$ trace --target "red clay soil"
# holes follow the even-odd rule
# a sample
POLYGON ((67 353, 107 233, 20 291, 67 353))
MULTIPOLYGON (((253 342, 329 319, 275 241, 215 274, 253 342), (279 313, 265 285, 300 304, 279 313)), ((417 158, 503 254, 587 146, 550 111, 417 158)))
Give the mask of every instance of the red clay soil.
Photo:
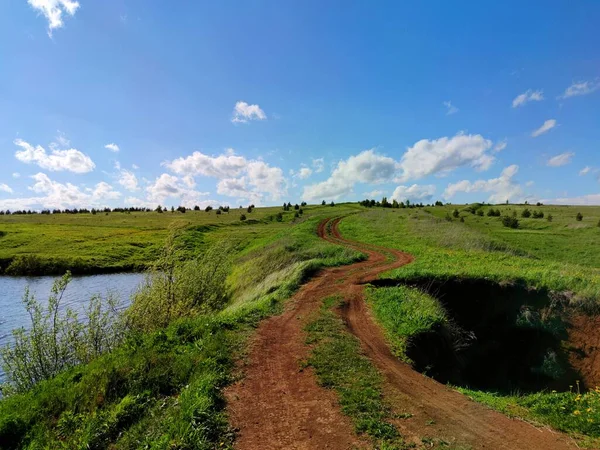
POLYGON ((309 348, 305 344, 304 326, 328 295, 341 295, 347 303, 342 313, 350 331, 360 339, 365 353, 385 377, 384 393, 386 400, 397 413, 410 413, 413 417, 395 421, 404 438, 420 447, 424 437, 436 438, 477 449, 543 450, 576 448, 568 437, 545 428, 537 428, 525 422, 509 418, 472 401, 461 394, 417 372, 393 356, 379 327, 374 323, 364 302, 364 284, 377 278, 379 274, 412 262, 412 256, 401 252, 346 240, 339 234, 339 219, 320 222, 318 229, 319 236, 326 240, 360 250, 368 256, 368 260, 346 266, 323 270, 296 293, 287 303, 283 314, 263 321, 257 330, 250 349, 249 360, 243 368, 244 378, 226 391, 228 411, 232 424, 238 431, 237 448, 242 450, 275 449, 334 449, 371 448, 369 442, 356 436, 350 420, 342 415, 335 392, 319 387, 312 370, 300 368, 309 355, 309 348))
POLYGON ((568 340, 570 348, 569 361, 571 365, 581 376, 581 380, 587 389, 593 389, 600 386, 600 316, 577 315, 571 318, 569 325, 569 333, 568 340))

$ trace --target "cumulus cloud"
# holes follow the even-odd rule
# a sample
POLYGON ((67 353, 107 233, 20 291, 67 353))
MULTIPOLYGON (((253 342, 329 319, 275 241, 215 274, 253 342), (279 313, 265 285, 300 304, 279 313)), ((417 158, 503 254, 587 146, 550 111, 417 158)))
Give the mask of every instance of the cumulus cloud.
POLYGON ((105 182, 101 182, 97 184, 92 188, 82 190, 78 187, 70 183, 63 184, 52 180, 45 174, 40 172, 31 177, 34 181, 33 185, 29 187, 29 190, 38 195, 31 197, 0 200, 0 209, 9 209, 56 208, 61 209, 74 207, 79 208, 100 207, 107 206, 108 202, 119 199, 121 196, 120 192, 116 191, 111 185, 105 182))
POLYGON ((544 98, 542 90, 538 90, 534 91, 530 89, 525 92, 517 96, 512 102, 512 107, 515 108, 522 106, 532 101, 542 101, 544 98))
POLYGON ((374 191, 366 192, 363 195, 368 198, 371 199, 379 197, 384 195, 385 191, 381 190, 372 190, 374 191))
POLYGON ((537 137, 547 132, 556 126, 556 122, 557 123, 555 119, 548 119, 550 120, 546 120, 542 126, 532 132, 531 135, 533 137, 537 137))
POLYGON ((414 184, 410 186, 405 186, 403 185, 397 186, 393 193, 391 198, 400 202, 404 202, 409 199, 412 202, 416 202, 429 201, 433 196, 435 192, 436 188, 434 185, 420 185, 414 184))
POLYGON ((138 190, 138 179, 134 173, 125 169, 122 169, 119 174, 118 183, 125 188, 130 191, 134 191, 138 190))
POLYGON ((298 171, 290 170, 290 175, 295 178, 304 179, 306 179, 312 175, 313 171, 312 169, 305 165, 303 163, 301 167, 298 171))
POLYGON ((55 145, 51 145, 51 152, 49 155, 44 148, 40 146, 34 146, 21 139, 16 139, 13 143, 22 149, 15 152, 15 157, 20 161, 29 164, 33 163, 44 169, 52 171, 70 171, 76 173, 88 173, 95 169, 95 165, 91 158, 78 150, 74 149, 58 150, 55 145))
POLYGON ((507 139, 500 141, 495 144, 493 149, 495 152, 499 152, 503 150, 507 147, 507 139))
POLYGON ((452 115, 460 111, 459 110, 459 109, 453 105, 452 105, 451 101, 444 101, 443 104, 446 108, 447 109, 446 114, 447 115, 452 115))
POLYGON ((402 174, 398 180, 402 182, 414 179, 419 179, 432 174, 444 175, 460 167, 469 166, 479 171, 486 170, 491 166, 495 159, 491 153, 492 141, 486 139, 480 135, 471 135, 459 134, 451 138, 445 137, 435 140, 424 139, 417 142, 404 153, 399 164, 402 174))
POLYGON ((323 171, 325 166, 323 158, 312 159, 312 165, 314 169, 315 173, 319 173, 323 171))
POLYGON ((233 150, 229 149, 226 154, 215 156, 209 156, 197 151, 185 158, 179 158, 163 165, 176 174, 188 176, 202 175, 224 180, 237 180, 237 184, 244 182, 246 189, 228 189, 221 183, 220 193, 254 201, 258 204, 262 198, 267 196, 274 201, 287 194, 286 182, 282 170, 278 167, 271 166, 263 161, 249 160, 242 156, 236 155, 233 150))
POLYGON ((505 168, 501 173, 500 177, 487 180, 478 180, 474 182, 467 180, 463 180, 453 184, 449 184, 443 194, 444 198, 449 199, 453 197, 458 193, 463 192, 467 193, 478 192, 491 193, 487 201, 493 203, 501 203, 507 200, 517 200, 521 198, 523 193, 521 186, 513 179, 519 168, 517 165, 512 165, 505 168))
POLYGON ((0 184, 0 192, 13 193, 12 187, 11 189, 7 184, 1 183, 0 184))
POLYGON ((105 148, 115 153, 120 151, 120 149, 118 145, 114 143, 110 143, 105 145, 105 148))
POLYGON ((574 152, 567 152, 560 154, 550 158, 547 162, 547 166, 554 167, 558 167, 563 166, 570 163, 572 158, 575 154, 574 152))
POLYGON ((580 196, 549 199, 544 199, 540 201, 545 204, 568 205, 600 205, 600 193, 596 194, 591 194, 580 196))
POLYGON ((184 181, 178 177, 165 173, 163 173, 152 183, 146 188, 147 196, 146 202, 153 205, 162 204, 169 198, 173 199, 178 198, 181 206, 192 207, 198 204, 202 201, 202 197, 206 197, 210 193, 197 191, 188 187, 184 181))
POLYGON ((352 192, 353 187, 355 183, 360 183, 377 184, 386 182, 393 178, 397 168, 397 163, 391 158, 376 153, 371 149, 362 152, 355 156, 352 156, 344 161, 340 161, 327 181, 304 187, 303 199, 307 200, 328 199, 337 199, 352 192))
POLYGON ((247 103, 242 101, 238 101, 235 105, 231 121, 234 123, 246 123, 253 120, 266 120, 266 115, 264 111, 256 104, 251 105, 247 103))
POLYGON ((44 16, 48 22, 48 34, 51 38, 53 30, 63 27, 64 23, 63 18, 63 14, 65 13, 70 16, 74 16, 80 5, 77 1, 69 0, 28 0, 28 4, 36 11, 44 16))
POLYGON ((237 176, 246 168, 248 161, 242 156, 236 156, 232 149, 229 149, 226 154, 220 155, 216 157, 209 156, 198 151, 187 157, 181 157, 163 165, 173 172, 180 175, 201 175, 219 178, 224 178, 237 176))
POLYGON ((585 167, 579 171, 579 175, 582 176, 584 176, 591 172, 592 168, 589 166, 587 166, 585 167))
POLYGON ((14 172, 12 175, 12 177, 16 179, 20 178, 21 174, 17 172, 14 172))
POLYGON ((576 96, 580 96, 590 94, 594 92, 600 88, 600 80, 595 80, 593 81, 581 81, 572 83, 565 91, 563 95, 559 97, 564 99, 576 96))

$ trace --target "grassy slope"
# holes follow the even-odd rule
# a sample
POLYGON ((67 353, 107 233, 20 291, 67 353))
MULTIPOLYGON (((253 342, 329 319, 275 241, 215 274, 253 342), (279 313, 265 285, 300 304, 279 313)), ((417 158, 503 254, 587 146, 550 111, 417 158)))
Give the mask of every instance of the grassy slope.
POLYGON ((323 217, 354 212, 353 206, 337 206, 333 208, 316 208, 304 218, 293 223, 270 223, 229 227, 226 237, 239 243, 238 263, 229 283, 235 298, 227 309, 216 315, 182 320, 156 333, 132 337, 116 351, 105 355, 88 365, 78 367, 39 385, 29 394, 12 396, 0 402, 0 441, 5 448, 113 448, 199 449, 231 446, 232 438, 224 413, 221 388, 231 380, 234 356, 247 335, 260 319, 277 311, 281 302, 293 292, 310 272, 322 266, 347 263, 362 258, 360 254, 320 240, 316 233, 316 226, 323 217))
MULTIPOLYGON (((525 219, 521 221, 523 229, 509 231, 497 223, 498 218, 477 216, 462 212, 466 222, 448 222, 442 218, 455 207, 428 208, 430 212, 415 210, 371 210, 348 218, 341 222, 341 230, 345 237, 365 242, 393 247, 412 253, 416 258, 415 262, 387 275, 399 279, 409 279, 413 277, 451 277, 482 278, 523 283, 527 285, 558 290, 573 290, 582 298, 595 303, 599 300, 600 272, 594 258, 580 265, 574 263, 580 255, 600 250, 600 228, 594 227, 600 208, 581 208, 583 214, 591 217, 585 228, 577 226, 571 206, 548 208, 555 219, 550 225, 545 219, 525 219), (530 239, 531 228, 545 229, 537 240, 544 243, 541 247, 530 239), (580 243, 581 236, 589 236, 580 243)), ((579 395, 575 386, 570 393, 545 392, 529 395, 504 396, 486 392, 460 389, 467 395, 507 414, 546 424, 578 436, 580 445, 597 448, 600 431, 600 389, 579 395)), ((401 286, 394 288, 369 289, 368 296, 374 313, 399 357, 406 359, 404 351, 411 336, 429 329, 446 319, 443 312, 431 297, 417 290, 401 286)))
MULTIPOLYGON (((239 238, 252 238, 264 231, 264 225, 268 222, 272 229, 279 231, 285 228, 285 224, 269 220, 281 211, 280 207, 255 209, 251 214, 244 210, 233 209, 228 213, 218 215, 214 212, 189 211, 184 214, 177 212, 158 213, 154 212, 141 213, 77 214, 0 216, 0 258, 0 272, 5 269, 15 257, 34 255, 42 262, 39 271, 46 274, 60 274, 68 267, 75 273, 95 273, 136 270, 141 270, 155 259, 172 225, 186 227, 186 233, 181 238, 190 251, 196 251, 216 236, 228 236, 232 234, 239 238), (239 218, 242 211, 248 219, 244 224, 239 218)), ((325 208, 319 207, 307 207, 304 214, 309 215, 325 208)), ((293 220, 294 211, 284 213, 284 222, 293 220)))
MULTIPOLYGON (((476 216, 466 213, 465 224, 457 221, 448 222, 435 216, 443 216, 454 207, 427 208, 433 213, 417 209, 384 210, 377 208, 341 221, 340 230, 346 237, 369 243, 392 247, 412 253, 417 259, 411 264, 387 274, 393 278, 405 279, 421 276, 440 278, 450 277, 485 278, 500 281, 511 281, 558 291, 573 291, 576 295, 575 301, 594 302, 600 297, 600 264, 594 267, 572 263, 569 252, 595 251, 600 254, 600 228, 590 226, 585 232, 595 234, 597 238, 576 246, 573 242, 576 238, 549 237, 544 248, 552 248, 551 252, 546 250, 535 253, 529 248, 528 229, 509 230, 498 224, 498 218, 476 216)), ((569 220, 573 210, 555 207, 553 215, 558 223, 569 220)), ((581 229, 562 226, 563 232, 578 236, 581 229)), ((572 225, 578 224, 573 217, 572 225)), ((537 219, 538 223, 546 219, 537 219)))

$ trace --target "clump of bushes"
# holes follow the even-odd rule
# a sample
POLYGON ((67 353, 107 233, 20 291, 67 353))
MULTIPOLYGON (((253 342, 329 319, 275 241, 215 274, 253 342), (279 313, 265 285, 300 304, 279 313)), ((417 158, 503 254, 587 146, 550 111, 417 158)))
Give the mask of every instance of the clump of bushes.
POLYGON ((46 308, 26 288, 23 301, 31 319, 31 328, 27 332, 23 327, 13 330, 14 343, 0 349, 0 358, 9 382, 3 386, 3 393, 25 392, 40 382, 54 377, 61 372, 76 365, 89 362, 102 354, 114 348, 123 338, 126 328, 119 302, 115 297, 109 295, 104 302, 100 296, 93 296, 84 312, 83 320, 79 320, 78 313, 69 308, 62 312, 61 302, 72 275, 68 272, 62 277, 54 282, 46 308))
POLYGON ((501 215, 501 213, 499 209, 495 209, 491 208, 487 211, 487 216, 492 217, 500 217, 501 215))
POLYGON ((501 220, 503 225, 504 226, 509 228, 516 229, 519 227, 519 222, 517 218, 515 217, 507 216, 503 216, 501 220))
POLYGON ((578 221, 582 221, 583 217, 583 216, 579 211, 576 216, 576 220, 578 221))
POLYGON ((535 219, 539 219, 544 218, 544 213, 541 211, 533 211, 533 218, 535 219))
POLYGON ((245 214, 241 214, 240 217, 240 221, 246 221, 246 219, 247 219, 245 214))
POLYGON ((547 221, 550 222, 554 221, 553 220, 553 218, 552 214, 549 214, 547 217, 547 221))
POLYGON ((453 213, 452 213, 454 218, 458 218, 459 217, 459 213, 458 209, 454 209, 453 213))
POLYGON ((532 217, 531 216, 531 211, 527 208, 521 212, 521 217, 526 218, 532 217))

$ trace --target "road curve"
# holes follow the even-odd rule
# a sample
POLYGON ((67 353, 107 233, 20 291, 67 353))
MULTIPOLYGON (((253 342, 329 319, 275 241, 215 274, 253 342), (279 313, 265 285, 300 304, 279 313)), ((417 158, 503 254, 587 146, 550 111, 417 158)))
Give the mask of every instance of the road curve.
POLYGON ((393 356, 381 331, 371 318, 364 300, 364 284, 378 278, 379 274, 412 262, 412 256, 399 251, 343 239, 339 231, 340 218, 323 220, 318 227, 318 236, 330 242, 359 250, 368 256, 367 260, 346 266, 324 269, 303 286, 287 303, 283 314, 263 320, 255 333, 243 371, 244 378, 226 390, 227 408, 232 425, 239 431, 235 447, 240 450, 277 449, 341 449, 370 448, 369 442, 355 435, 350 420, 342 415, 334 392, 319 387, 311 369, 300 369, 309 353, 303 328, 312 313, 318 310, 324 297, 341 294, 347 306, 340 311, 350 330, 360 341, 365 353, 385 377, 384 396, 395 412, 412 414, 412 418, 395 421, 403 436, 420 447, 423 437, 434 437, 479 449, 535 450, 570 449, 576 447, 568 437, 545 428, 538 428, 519 420, 509 418, 472 401, 461 394, 416 372, 393 356))

